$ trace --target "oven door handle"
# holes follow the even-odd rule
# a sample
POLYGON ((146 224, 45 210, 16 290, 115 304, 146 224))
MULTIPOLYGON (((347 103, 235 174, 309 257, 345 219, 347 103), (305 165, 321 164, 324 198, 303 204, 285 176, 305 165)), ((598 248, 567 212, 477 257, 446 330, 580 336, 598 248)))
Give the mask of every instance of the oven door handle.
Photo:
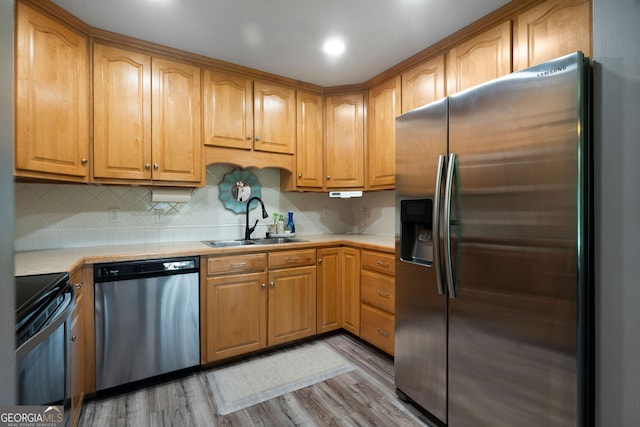
POLYGON ((16 349, 16 359, 19 360, 23 358, 32 350, 47 339, 57 328, 70 318, 71 313, 75 307, 75 289, 73 285, 69 284, 68 289, 71 295, 70 300, 66 308, 40 330, 16 349))

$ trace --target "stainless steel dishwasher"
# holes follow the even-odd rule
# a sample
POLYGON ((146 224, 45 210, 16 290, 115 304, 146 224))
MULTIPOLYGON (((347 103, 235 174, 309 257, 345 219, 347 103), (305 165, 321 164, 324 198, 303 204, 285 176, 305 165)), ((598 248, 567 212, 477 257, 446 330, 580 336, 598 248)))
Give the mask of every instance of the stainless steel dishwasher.
POLYGON ((98 264, 94 265, 95 299, 96 373, 96 386, 99 391, 199 365, 199 257, 187 257, 98 264))

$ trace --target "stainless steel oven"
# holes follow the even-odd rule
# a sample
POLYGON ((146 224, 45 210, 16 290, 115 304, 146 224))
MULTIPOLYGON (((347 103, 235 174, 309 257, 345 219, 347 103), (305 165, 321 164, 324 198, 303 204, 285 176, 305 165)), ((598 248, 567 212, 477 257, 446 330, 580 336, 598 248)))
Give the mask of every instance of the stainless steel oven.
POLYGON ((70 318, 75 305, 75 289, 69 282, 69 273, 48 274, 16 277, 16 333, 17 401, 18 405, 63 405, 65 414, 65 425, 70 424, 70 318))

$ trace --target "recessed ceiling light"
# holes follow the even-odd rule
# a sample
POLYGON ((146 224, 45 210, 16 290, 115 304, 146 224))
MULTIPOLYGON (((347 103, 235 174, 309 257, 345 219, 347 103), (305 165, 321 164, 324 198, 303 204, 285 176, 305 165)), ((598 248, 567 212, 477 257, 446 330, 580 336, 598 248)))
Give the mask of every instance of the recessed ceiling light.
POLYGON ((326 40, 323 46, 323 50, 327 55, 332 56, 338 56, 342 54, 345 50, 345 46, 344 42, 340 39, 336 37, 333 37, 326 40))

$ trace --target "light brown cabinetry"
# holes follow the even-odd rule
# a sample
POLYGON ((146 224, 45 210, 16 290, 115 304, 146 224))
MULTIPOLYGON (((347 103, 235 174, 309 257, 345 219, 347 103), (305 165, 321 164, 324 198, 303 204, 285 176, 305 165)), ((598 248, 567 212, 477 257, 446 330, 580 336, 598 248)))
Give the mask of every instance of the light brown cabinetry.
POLYGON ((368 127, 366 150, 367 189, 373 190, 394 188, 395 184, 395 117, 401 114, 401 77, 398 76, 369 89, 367 117, 368 127))
POLYGON ((573 1, 561 0, 547 0, 518 15, 516 22, 516 30, 514 39, 514 70, 520 70, 580 50, 587 56, 591 56, 591 2, 582 0, 573 1))
POLYGON ((94 48, 94 137, 93 176, 95 181, 128 180, 140 180, 181 185, 199 185, 202 180, 202 152, 200 108, 201 69, 186 63, 153 57, 121 48, 95 43, 94 48))
POLYGON ((481 34, 450 49, 448 54, 447 75, 447 94, 450 95, 482 83, 510 73, 512 69, 512 24, 510 20, 486 31, 481 34))
POLYGON ((85 393, 85 352, 86 342, 85 338, 86 334, 85 321, 85 304, 88 304, 88 300, 84 295, 83 273, 81 269, 71 276, 70 282, 76 287, 76 305, 71 316, 71 348, 70 352, 71 380, 71 425, 74 426, 78 425, 85 393))
POLYGON ((269 282, 268 305, 268 345, 275 345, 314 335, 316 330, 316 249, 290 251, 276 252, 269 253, 269 282))
POLYGON ((208 268, 202 270, 201 301, 201 362, 205 364, 316 334, 316 284, 315 249, 303 250, 218 256, 209 256, 202 260, 208 268))
POLYGON ((47 178, 86 182, 88 178, 89 124, 88 104, 89 100, 88 75, 88 37, 65 25, 17 1, 16 36, 16 83, 15 176, 47 178))
POLYGON ((364 97, 362 93, 348 94, 326 96, 325 103, 326 136, 325 157, 326 189, 355 188, 364 188, 365 183, 364 174, 364 97))
POLYGON ((317 332, 321 333, 339 329, 342 327, 342 249, 339 247, 327 248, 317 249, 317 332))
POLYGON ((341 268, 342 298, 342 316, 343 320, 342 327, 346 330, 356 335, 360 335, 360 257, 360 249, 345 247, 341 251, 341 268))
POLYGON ((297 96, 297 127, 296 150, 296 175, 295 184, 297 189, 307 189, 318 190, 322 189, 324 181, 324 125, 323 121, 324 105, 322 96, 308 92, 298 91, 297 96))
POLYGON ((207 268, 202 270, 201 301, 201 363, 208 363, 264 348, 267 344, 267 253, 223 256, 212 256, 202 259, 207 268))
POLYGON ((402 73, 402 113, 406 112, 444 97, 446 92, 445 79, 445 66, 444 53, 417 65, 410 69, 402 73))
POLYGON ((296 135, 296 101, 295 90, 284 86, 250 79, 239 75, 205 69, 204 75, 204 113, 205 145, 288 154, 294 154, 296 135))
POLYGON ((395 260, 392 254, 363 250, 361 254, 361 329, 360 334, 362 338, 390 354, 394 355, 395 311, 395 260))

